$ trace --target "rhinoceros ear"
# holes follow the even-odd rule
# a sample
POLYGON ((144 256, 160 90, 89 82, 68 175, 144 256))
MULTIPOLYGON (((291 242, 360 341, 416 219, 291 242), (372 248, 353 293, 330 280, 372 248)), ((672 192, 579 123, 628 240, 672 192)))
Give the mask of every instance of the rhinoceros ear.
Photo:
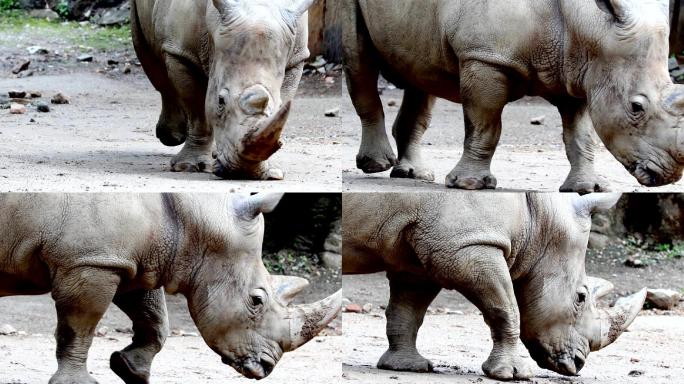
POLYGON ((218 10, 220 14, 224 16, 230 13, 238 4, 239 0, 212 0, 213 2, 214 7, 218 10))
POLYGON ((630 0, 596 0, 598 7, 603 11, 613 16, 617 21, 623 21, 628 18, 629 14, 630 4, 630 0))
POLYGON ((593 193, 582 196, 578 195, 574 197, 572 203, 575 210, 578 215, 588 217, 596 212, 610 209, 617 203, 621 196, 621 193, 593 193))
POLYGON ((234 203, 234 208, 238 216, 248 219, 255 219, 259 214, 272 212, 277 206, 284 194, 282 193, 269 193, 263 194, 259 193, 245 198, 240 199, 234 203))
POLYGON ((293 5, 289 7, 290 11, 294 13, 296 16, 300 16, 306 12, 317 0, 295 0, 293 5))

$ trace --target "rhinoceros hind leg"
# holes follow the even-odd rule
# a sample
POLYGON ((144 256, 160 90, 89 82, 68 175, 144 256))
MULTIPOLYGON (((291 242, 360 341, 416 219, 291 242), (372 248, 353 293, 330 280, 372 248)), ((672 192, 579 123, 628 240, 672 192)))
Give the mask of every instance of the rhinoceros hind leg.
POLYGON ((584 103, 575 101, 565 101, 557 104, 563 123, 563 139, 568 159, 571 165, 571 169, 564 183, 560 188, 560 192, 577 192, 581 194, 596 192, 609 192, 610 188, 608 181, 595 174, 594 158, 596 148, 599 141, 584 103))
POLYGON ((110 356, 110 368, 128 384, 147 384, 149 381, 151 365, 154 358, 161 349, 168 334, 168 320, 164 294, 161 289, 147 291, 136 291, 123 295, 117 295, 114 299, 114 303, 132 320, 134 334, 132 343, 121 351, 115 352, 110 356))
POLYGON ((497 181, 490 171, 492 159, 501 135, 501 115, 509 97, 509 87, 507 75, 490 65, 475 61, 470 61, 463 64, 461 68, 461 97, 463 101, 465 128, 464 152, 459 162, 446 179, 446 187, 472 190, 481 189, 496 189, 497 181))
POLYGON ((183 144, 187 138, 188 128, 187 119, 182 109, 175 100, 175 97, 162 95, 162 109, 156 128, 156 136, 165 146, 177 146, 183 144))
POLYGON ((390 176, 397 178, 411 178, 429 181, 434 181, 434 172, 424 166, 421 158, 420 147, 420 142, 423 135, 429 126, 431 118, 431 111, 435 102, 435 97, 414 89, 407 89, 404 94, 401 108, 393 127, 393 132, 398 148, 399 160, 398 164, 394 166, 390 176))
MULTIPOLYGON (((374 173, 383 172, 389 169, 397 163, 396 157, 389 141, 385 127, 384 112, 377 87, 377 83, 380 71, 377 63, 379 59, 363 23, 363 16, 356 10, 343 10, 342 14, 349 16, 343 19, 343 30, 349 32, 344 34, 342 43, 345 63, 344 67, 349 93, 355 109, 361 121, 362 127, 362 134, 361 145, 356 158, 357 167, 365 173, 374 173)), ((343 7, 357 7, 356 1, 343 1, 343 7)))
POLYGON ((386 330, 389 343, 389 347, 379 360, 377 367, 383 369, 400 371, 429 372, 433 369, 432 363, 418 352, 416 346, 417 333, 422 324, 427 309, 429 305, 439 292, 441 288, 433 283, 418 281, 415 277, 388 273, 388 278, 390 282, 390 297, 389 304, 386 310, 387 325, 386 330))
POLYGON ((119 276, 111 272, 92 268, 77 268, 67 272, 57 271, 53 280, 52 296, 56 304, 58 320, 55 336, 57 342, 56 355, 58 362, 58 369, 49 382, 51 384, 98 383, 88 372, 86 362, 89 349, 92 343, 95 328, 115 294, 120 280, 119 276))

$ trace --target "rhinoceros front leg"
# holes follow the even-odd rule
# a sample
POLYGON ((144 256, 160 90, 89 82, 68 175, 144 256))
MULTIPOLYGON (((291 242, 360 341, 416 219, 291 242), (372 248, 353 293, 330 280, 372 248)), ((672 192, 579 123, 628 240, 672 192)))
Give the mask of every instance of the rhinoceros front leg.
POLYGON ((485 322, 490 328, 493 345, 490 355, 482 366, 484 373, 491 378, 501 380, 526 379, 532 377, 532 372, 527 363, 521 358, 519 353, 520 319, 519 311, 508 267, 500 249, 488 246, 471 246, 459 250, 456 254, 438 253, 431 256, 432 263, 438 279, 443 283, 444 287, 458 290, 482 312, 485 322))
POLYGON ((595 151, 599 140, 596 134, 590 117, 585 102, 569 101, 559 104, 558 108, 563 122, 563 138, 568 159, 571 165, 570 172, 560 189, 561 192, 577 192, 583 194, 595 192, 608 192, 610 188, 607 181, 595 173, 594 161, 595 151))
POLYGON ((114 299, 114 303, 132 320, 134 333, 132 343, 121 351, 115 352, 110 356, 110 367, 126 384, 147 384, 149 381, 151 365, 154 358, 161 349, 168 334, 168 321, 164 293, 162 289, 146 291, 136 291, 124 294, 117 294, 114 299))
POLYGON ((53 280, 52 296, 56 303, 58 320, 56 333, 58 369, 48 383, 53 384, 92 384, 97 382, 88 372, 86 364, 88 352, 91 345, 95 328, 115 295, 120 279, 118 275, 110 271, 88 268, 79 268, 68 271, 57 271, 53 280))
POLYGON ((386 313, 387 322, 386 331, 389 343, 389 348, 382 356, 377 364, 377 368, 400 371, 427 372, 432 371, 433 367, 432 363, 418 352, 416 346, 417 333, 423 321, 427 308, 442 288, 432 283, 420 281, 416 277, 397 274, 388 274, 390 285, 390 298, 386 313))
POLYGON ((470 190, 489 189, 496 189, 497 181, 490 170, 492 158, 500 138, 502 124, 501 119, 501 114, 508 100, 508 77, 497 68, 486 64, 474 61, 462 63, 461 72, 461 92, 465 122, 465 133, 464 152, 459 162, 446 178, 446 186, 450 188, 457 188, 470 190))
POLYGON ((171 160, 171 170, 177 172, 212 172, 214 161, 212 157, 213 135, 212 129, 207 122, 205 114, 205 108, 206 80, 199 79, 196 74, 199 70, 191 68, 173 55, 168 54, 165 60, 170 79, 178 99, 178 103, 183 109, 188 122, 188 132, 183 149, 171 160))
POLYGON ((394 167, 391 173, 391 177, 402 178, 412 178, 430 181, 434 181, 434 174, 432 170, 424 167, 421 157, 420 148, 420 142, 430 123, 431 117, 431 112, 435 102, 435 97, 418 90, 412 89, 406 89, 402 103, 401 108, 393 127, 393 132, 397 145, 399 157, 399 162, 394 167))
POLYGON ((357 167, 366 173, 374 173, 383 172, 396 165, 397 161, 385 129, 385 117, 377 86, 379 74, 379 68, 375 59, 376 53, 366 29, 363 25, 363 17, 357 11, 357 1, 343 1, 342 6, 342 15, 343 31, 342 44, 344 56, 344 67, 349 93, 355 109, 361 121, 362 127, 362 136, 360 149, 356 158, 357 167))

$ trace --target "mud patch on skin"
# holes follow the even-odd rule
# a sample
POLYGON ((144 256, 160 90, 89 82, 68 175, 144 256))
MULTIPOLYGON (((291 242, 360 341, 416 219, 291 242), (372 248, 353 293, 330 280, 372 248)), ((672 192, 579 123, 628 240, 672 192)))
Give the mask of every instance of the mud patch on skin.
POLYGON ((308 340, 312 338, 318 334, 318 326, 323 320, 327 311, 323 311, 310 314, 308 314, 304 323, 301 329, 300 333, 303 338, 308 340))

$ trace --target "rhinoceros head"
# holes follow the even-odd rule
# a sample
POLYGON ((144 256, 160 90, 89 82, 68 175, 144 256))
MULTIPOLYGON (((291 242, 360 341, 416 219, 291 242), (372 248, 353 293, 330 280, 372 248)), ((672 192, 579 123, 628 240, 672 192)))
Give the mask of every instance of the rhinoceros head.
POLYGON ((642 185, 659 186, 676 182, 681 178, 684 165, 684 124, 680 121, 684 111, 684 86, 672 84, 668 70, 668 0, 585 0, 566 2, 574 11, 565 15, 571 25, 570 43, 566 44, 566 67, 583 90, 589 102, 589 113, 599 136, 608 149, 642 185))
POLYGON ((643 305, 646 293, 645 289, 629 297, 620 299, 614 307, 609 309, 598 309, 595 304, 597 299, 609 292, 612 286, 609 282, 594 278, 588 278, 585 274, 585 256, 591 224, 590 216, 595 210, 609 208, 617 202, 619 195, 592 194, 583 197, 575 196, 556 196, 566 200, 563 208, 556 207, 554 212, 549 212, 541 230, 546 232, 537 250, 541 255, 532 272, 517 282, 515 288, 521 316, 521 339, 539 366, 566 375, 575 375, 581 370, 590 351, 596 351, 612 343, 632 322, 643 305))
MULTIPOLYGON (((341 291, 313 304, 290 306, 294 296, 309 284, 305 279, 285 276, 271 276, 265 268, 261 258, 261 250, 264 228, 263 213, 272 210, 280 199, 279 195, 256 195, 233 202, 232 212, 233 224, 229 239, 209 242, 215 245, 206 249, 201 265, 194 267, 193 285, 187 297, 190 312, 205 342, 221 357, 223 361, 248 378, 261 379, 269 375, 284 352, 292 351, 316 336, 338 313, 341 307, 341 291)), ((216 237, 226 237, 223 232, 216 237)))
POLYGON ((205 103, 207 122, 213 129, 216 145, 214 173, 221 178, 272 179, 282 178, 282 174, 268 169, 264 162, 282 146, 280 138, 290 110, 290 100, 294 95, 300 79, 304 61, 308 58, 306 21, 301 18, 315 0, 213 0, 213 7, 208 14, 210 35, 213 54, 205 103))

